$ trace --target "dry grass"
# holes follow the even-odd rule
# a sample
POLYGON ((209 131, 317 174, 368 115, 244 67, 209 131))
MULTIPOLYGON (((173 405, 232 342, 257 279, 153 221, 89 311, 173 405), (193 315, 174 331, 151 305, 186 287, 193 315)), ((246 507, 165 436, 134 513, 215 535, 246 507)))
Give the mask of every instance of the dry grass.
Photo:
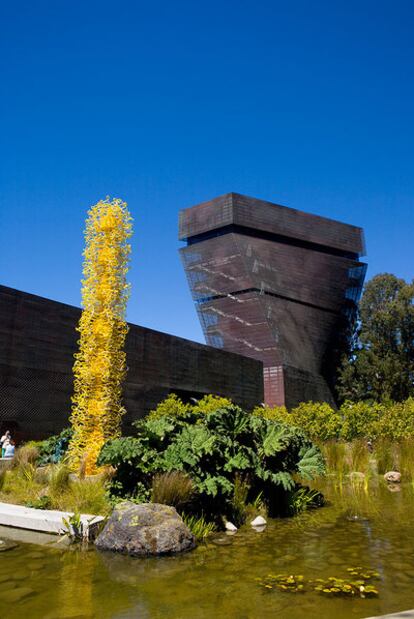
POLYGON ((30 465, 35 466, 39 456, 39 452, 38 448, 33 445, 27 444, 18 448, 13 459, 13 467, 17 468, 21 466, 30 465))
POLYGON ((182 472, 178 471, 171 471, 171 472, 155 475, 152 484, 152 502, 159 503, 170 505, 180 509, 192 499, 194 492, 194 486, 192 480, 182 472))
POLYGON ((111 509, 106 492, 105 481, 102 477, 95 480, 88 480, 70 481, 68 468, 63 464, 51 465, 40 471, 30 464, 26 463, 12 469, 0 472, 0 501, 24 505, 28 504, 37 505, 40 499, 44 499, 44 505, 49 509, 103 515, 107 515, 111 509))

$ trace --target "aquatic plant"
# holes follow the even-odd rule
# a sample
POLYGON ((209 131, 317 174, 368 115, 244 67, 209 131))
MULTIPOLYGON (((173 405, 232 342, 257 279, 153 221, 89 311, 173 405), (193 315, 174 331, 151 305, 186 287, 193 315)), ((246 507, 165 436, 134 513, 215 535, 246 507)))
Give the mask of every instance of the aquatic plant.
POLYGON ((207 522, 203 516, 199 517, 192 515, 193 516, 184 514, 182 517, 184 522, 193 534, 198 541, 203 541, 214 532, 216 531, 216 527, 215 523, 211 522, 207 522))
POLYGON ((378 589, 369 582, 379 578, 379 573, 374 570, 359 567, 346 569, 353 580, 346 578, 329 577, 327 578, 307 579, 302 575, 280 574, 270 574, 264 578, 256 578, 256 580, 263 589, 267 591, 276 590, 289 593, 302 593, 313 591, 325 596, 342 597, 357 597, 361 598, 376 597, 379 595, 378 589))
POLYGON ((382 475, 388 471, 393 470, 398 466, 397 456, 395 447, 387 439, 381 439, 375 442, 374 451, 374 455, 377 465, 378 473, 382 475))
POLYGON ((299 486, 299 487, 289 493, 288 494, 288 510, 291 515, 295 515, 307 510, 308 509, 322 506, 325 501, 321 492, 317 490, 299 486))
POLYGON ((255 580, 266 590, 272 590, 276 589, 283 592, 305 593, 305 580, 303 575, 271 574, 262 579, 258 578, 255 580))
POLYGON ((90 209, 86 223, 82 291, 83 310, 77 329, 80 335, 79 350, 75 355, 74 371, 74 389, 72 414, 70 418, 74 433, 69 445, 68 455, 71 469, 77 471, 82 460, 86 458, 86 474, 96 473, 96 459, 105 441, 119 435, 121 418, 125 411, 121 402, 122 384, 126 371, 124 344, 128 328, 125 319, 126 305, 129 294, 129 287, 126 280, 130 250, 128 240, 132 233, 132 221, 125 202, 119 199, 108 199, 100 201, 90 209))

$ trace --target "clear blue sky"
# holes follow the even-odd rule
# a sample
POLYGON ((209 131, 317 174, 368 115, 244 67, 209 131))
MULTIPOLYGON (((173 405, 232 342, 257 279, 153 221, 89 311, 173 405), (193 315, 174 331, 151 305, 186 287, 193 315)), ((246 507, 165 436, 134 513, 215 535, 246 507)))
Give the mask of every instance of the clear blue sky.
POLYGON ((58 0, 2 1, 0 11, 0 120, 1 124, 0 207, 0 283, 72 304, 79 304, 83 221, 89 206, 108 194, 126 199, 135 220, 129 321, 200 341, 204 341, 178 256, 177 219, 179 209, 233 190, 365 227, 370 276, 387 270, 407 279, 413 279, 414 193, 414 2, 336 0, 181 2, 58 0))

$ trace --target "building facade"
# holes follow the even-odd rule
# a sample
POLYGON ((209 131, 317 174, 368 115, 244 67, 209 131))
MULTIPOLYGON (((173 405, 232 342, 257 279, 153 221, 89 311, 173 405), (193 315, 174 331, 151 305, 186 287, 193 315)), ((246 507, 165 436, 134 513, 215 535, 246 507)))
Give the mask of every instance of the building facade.
MULTIPOLYGON (((6 287, 0 285, 0 432, 9 429, 17 439, 39 439, 61 431, 68 423, 73 385, 72 367, 79 337, 76 328, 80 315, 78 308, 6 287)), ((127 412, 123 420, 125 433, 131 432, 133 421, 145 415, 172 391, 187 401, 192 397, 200 398, 208 392, 228 397, 248 410, 263 401, 263 365, 259 361, 131 324, 126 341, 126 349, 128 370, 124 390, 124 402, 127 412)))
POLYGON ((360 228, 235 193, 230 193, 179 212, 179 239, 188 244, 179 251, 207 343, 214 347, 248 356, 263 362, 265 402, 269 405, 284 405, 291 407, 302 401, 315 400, 334 402, 331 379, 337 359, 352 326, 367 267, 359 259, 365 253, 363 232, 360 228))

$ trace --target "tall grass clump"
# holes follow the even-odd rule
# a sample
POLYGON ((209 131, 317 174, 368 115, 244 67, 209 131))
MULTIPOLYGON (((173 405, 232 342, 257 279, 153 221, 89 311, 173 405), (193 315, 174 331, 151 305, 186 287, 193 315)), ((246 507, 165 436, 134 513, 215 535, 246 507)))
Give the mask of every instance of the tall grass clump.
POLYGON ((414 438, 406 438, 401 441, 399 448, 399 469, 404 479, 409 480, 414 480, 414 438))
POLYGON ((155 475, 152 481, 152 502, 170 505, 180 510, 186 504, 190 502, 194 493, 194 485, 190 477, 179 471, 170 471, 172 472, 163 473, 155 475))
POLYGON ((70 471, 68 467, 65 463, 60 463, 55 465, 50 468, 49 479, 48 483, 49 489, 49 493, 54 496, 64 492, 68 488, 70 471))
POLYGON ((101 480, 90 480, 86 479, 70 483, 69 491, 65 493, 64 499, 67 505, 70 505, 70 510, 78 513, 82 513, 98 515, 107 515, 110 510, 110 506, 107 495, 105 485, 101 480))
POLYGON ((23 445, 17 449, 15 455, 13 459, 13 467, 17 468, 21 466, 31 465, 34 466, 36 465, 39 457, 39 449, 35 446, 30 443, 23 445))
POLYGON ((377 469, 379 474, 384 474, 388 471, 398 469, 398 460, 396 447, 386 439, 379 439, 375 444, 374 451, 374 455, 377 465, 377 469))

